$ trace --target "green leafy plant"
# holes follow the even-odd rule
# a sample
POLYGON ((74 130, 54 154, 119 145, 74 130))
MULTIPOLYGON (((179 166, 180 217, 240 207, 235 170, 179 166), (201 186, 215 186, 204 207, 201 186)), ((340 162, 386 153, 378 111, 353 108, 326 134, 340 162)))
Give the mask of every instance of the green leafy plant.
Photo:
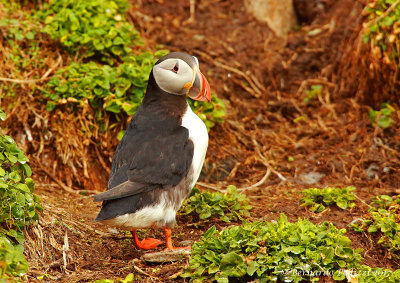
POLYGON ((390 63, 394 62, 398 67, 400 62, 399 60, 400 24, 400 4, 393 0, 376 0, 370 2, 365 9, 364 13, 368 18, 369 22, 364 27, 364 43, 370 43, 373 54, 379 58, 383 58, 383 63, 390 63))
POLYGON ((400 250, 400 225, 399 221, 400 217, 400 199, 384 195, 375 198, 371 203, 371 207, 368 212, 360 222, 350 224, 350 227, 359 232, 367 231, 369 233, 376 233, 380 235, 378 243, 383 245, 385 247, 397 257, 400 250))
POLYGON ((251 207, 248 203, 246 195, 238 193, 238 192, 235 186, 227 186, 227 193, 213 192, 206 191, 202 193, 196 188, 193 189, 190 197, 186 201, 182 208, 181 213, 185 215, 193 214, 198 215, 200 219, 206 219, 214 217, 217 217, 225 222, 240 220, 249 215, 249 211, 251 207))
MULTIPOLYGON (((32 65, 36 66, 44 61, 41 57, 39 45, 37 41, 40 28, 35 18, 33 13, 23 12, 19 3, 11 1, 0 0, 0 30, 2 45, 2 72, 0 69, 0 76, 6 76, 12 78, 17 78, 25 75, 24 72, 32 73, 32 65)), ((18 89, 22 89, 20 85, 5 82, 1 82, 2 86, 3 94, 14 95, 18 89)))
MULTIPOLYGON (((34 25, 31 25, 29 20, 25 19, 19 19, 11 18, 11 14, 9 18, 4 18, 0 19, 0 29, 4 32, 3 35, 9 44, 10 43, 15 40, 17 41, 21 41, 25 39, 32 40, 34 39, 37 32, 34 25)), ((12 6, 6 6, 9 13, 14 11, 16 9, 12 6)), ((1 3, 0 5, 6 5, 5 3, 1 3)))
POLYGON ((326 206, 334 204, 343 209, 350 208, 354 207, 356 198, 353 192, 356 188, 349 186, 351 187, 339 188, 331 188, 331 187, 319 189, 320 188, 312 188, 304 190, 301 192, 305 197, 301 199, 302 205, 308 207, 313 212, 317 213, 321 212, 326 209, 326 206))
POLYGON ((369 117, 372 124, 374 127, 376 124, 380 127, 384 129, 389 127, 392 123, 392 119, 391 116, 393 112, 394 114, 396 110, 388 103, 383 103, 381 106, 381 110, 378 110, 370 109, 369 113, 369 117))
POLYGON ((359 283, 395 283, 400 282, 400 269, 393 271, 390 270, 386 268, 372 268, 368 266, 364 265, 361 266, 361 267, 356 270, 355 275, 359 275, 357 277, 359 283))
MULTIPOLYGON (((17 146, 13 139, 9 136, 0 133, 0 262, 4 262, 0 267, 0 271, 2 278, 9 276, 20 276, 27 272, 27 263, 23 254, 23 245, 24 240, 23 231, 25 227, 32 224, 38 220, 38 211, 42 210, 39 197, 33 193, 34 187, 34 182, 30 177, 32 172, 28 164, 28 159, 22 151, 17 146)), ((0 119, 4 120, 6 116, 4 112, 0 110, 0 119)))
POLYGON ((322 93, 323 87, 322 85, 312 85, 311 88, 306 91, 306 97, 304 98, 304 102, 306 103, 310 102, 310 101, 315 99, 316 97, 322 93))
POLYGON ((131 116, 136 111, 143 97, 146 87, 149 73, 158 56, 164 55, 163 51, 154 55, 148 52, 144 52, 135 56, 131 55, 126 62, 116 67, 105 65, 99 65, 94 62, 86 63, 71 63, 71 65, 58 71, 56 75, 48 83, 48 88, 44 93, 50 100, 47 105, 47 109, 51 111, 58 104, 64 104, 68 101, 69 102, 80 104, 89 102, 92 107, 96 110, 103 110, 115 113, 119 113, 124 112, 131 116))
POLYGON ((98 54, 104 62, 113 63, 112 57, 116 57, 125 56, 131 53, 132 47, 140 43, 138 32, 133 27, 125 18, 125 13, 128 8, 128 4, 126 0, 89 0, 85 1, 75 0, 51 0, 48 6, 44 5, 41 13, 41 18, 45 20, 46 25, 43 31, 49 34, 52 38, 58 40, 65 47, 72 52, 80 52, 87 58, 98 54))
POLYGON ((318 281, 317 275, 331 274, 336 281, 346 279, 341 269, 355 268, 362 260, 360 253, 362 249, 352 250, 350 239, 344 236, 346 229, 337 229, 333 224, 326 222, 316 225, 306 220, 299 219, 296 223, 289 222, 283 213, 276 222, 263 222, 245 223, 239 226, 231 226, 220 232, 213 226, 204 234, 201 240, 193 245, 189 266, 182 277, 190 277, 193 282, 211 281, 226 282, 236 279, 242 282, 246 281, 269 282, 299 282, 303 280, 318 281))

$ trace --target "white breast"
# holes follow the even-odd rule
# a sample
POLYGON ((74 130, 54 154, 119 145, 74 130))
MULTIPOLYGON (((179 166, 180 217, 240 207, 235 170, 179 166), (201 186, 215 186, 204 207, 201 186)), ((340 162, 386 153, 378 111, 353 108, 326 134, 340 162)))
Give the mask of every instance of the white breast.
POLYGON ((201 119, 192 111, 189 105, 188 105, 187 109, 182 119, 182 126, 189 130, 189 139, 193 142, 194 146, 194 153, 192 161, 193 176, 193 180, 191 186, 192 188, 195 184, 200 174, 204 161, 208 145, 208 134, 207 129, 205 125, 201 119))
MULTIPOLYGON (((110 220, 102 221, 106 224, 114 226, 121 227, 128 229, 134 229, 145 228, 153 226, 158 227, 165 227, 166 224, 170 223, 175 224, 175 219, 176 209, 174 205, 167 205, 166 198, 167 200, 166 191, 160 197, 160 203, 153 206, 147 206, 133 213, 122 215, 110 220)), ((193 179, 189 189, 192 189, 196 182, 200 174, 204 161, 208 145, 208 134, 206 126, 203 122, 197 115, 193 113, 189 105, 182 119, 182 126, 188 129, 189 133, 189 139, 194 143, 194 153, 192 161, 191 170, 193 173, 193 179)))

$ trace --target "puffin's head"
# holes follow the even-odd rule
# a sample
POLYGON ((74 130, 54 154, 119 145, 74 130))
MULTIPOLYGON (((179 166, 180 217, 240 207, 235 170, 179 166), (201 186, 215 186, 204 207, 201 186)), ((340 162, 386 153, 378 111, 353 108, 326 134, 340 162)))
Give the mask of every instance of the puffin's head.
POLYGON ((199 69, 199 64, 197 58, 188 54, 181 52, 172 52, 159 59, 153 68, 153 75, 157 84, 163 91, 176 95, 188 95, 190 98, 201 101, 211 101, 211 94, 210 87, 206 79, 199 69))

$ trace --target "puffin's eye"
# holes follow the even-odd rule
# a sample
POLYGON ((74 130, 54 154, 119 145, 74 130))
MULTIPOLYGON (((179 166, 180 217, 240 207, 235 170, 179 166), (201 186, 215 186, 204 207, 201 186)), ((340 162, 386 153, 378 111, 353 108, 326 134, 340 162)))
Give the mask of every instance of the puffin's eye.
POLYGON ((179 71, 179 66, 177 62, 175 65, 171 70, 176 73, 179 71))

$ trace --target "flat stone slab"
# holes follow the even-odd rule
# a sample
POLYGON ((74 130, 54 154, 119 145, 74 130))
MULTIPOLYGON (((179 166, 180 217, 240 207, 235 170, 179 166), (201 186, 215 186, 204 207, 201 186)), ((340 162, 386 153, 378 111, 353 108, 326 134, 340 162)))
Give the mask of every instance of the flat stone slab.
POLYGON ((191 251, 186 249, 179 249, 175 250, 170 250, 158 252, 144 254, 141 258, 141 260, 148 262, 155 263, 161 263, 178 261, 187 258, 191 253, 191 251))

